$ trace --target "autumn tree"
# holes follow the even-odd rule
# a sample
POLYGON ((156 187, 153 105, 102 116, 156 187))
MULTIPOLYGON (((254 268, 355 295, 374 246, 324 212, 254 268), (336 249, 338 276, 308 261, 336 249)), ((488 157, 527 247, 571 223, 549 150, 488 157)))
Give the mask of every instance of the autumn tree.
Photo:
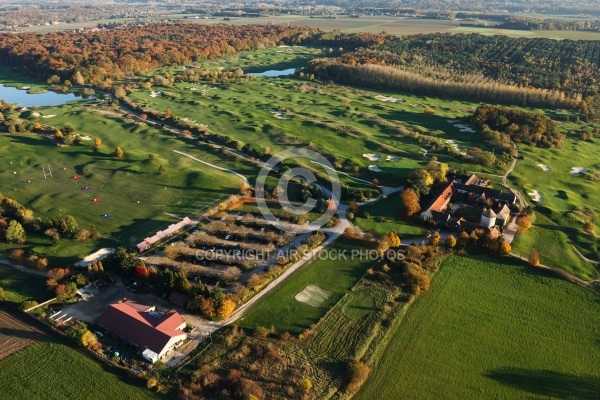
POLYGON ((160 163, 158 170, 158 175, 163 175, 167 172, 166 171, 163 165, 161 164, 160 163))
POLYGON ((519 231, 523 232, 531 228, 532 226, 531 218, 527 215, 521 215, 517 220, 517 224, 519 231))
POLYGON ((511 252, 511 244, 506 241, 505 241, 501 243, 499 249, 499 254, 505 256, 509 255, 511 252))
POLYGON ((97 136, 94 140, 94 146, 93 144, 94 149, 99 149, 101 145, 102 142, 100 138, 98 137, 97 136))
POLYGON ((230 317, 235 309, 235 305, 236 306, 234 301, 230 299, 224 299, 220 306, 217 310, 217 317, 221 319, 225 319, 230 317))
POLYGON ((453 248, 456 246, 457 242, 456 238, 452 235, 450 233, 445 240, 445 246, 449 248, 453 248))
POLYGON ((73 75, 71 79, 72 79, 72 81, 79 85, 83 85, 85 82, 85 80, 81 73, 78 71, 76 71, 73 75))
POLYGON ((408 181, 411 186, 419 195, 424 194, 428 194, 432 185, 434 181, 430 174, 427 170, 423 169, 418 169, 409 174, 408 181))
POLYGON ((441 238, 441 236, 439 232, 435 231, 430 235, 429 240, 429 244, 435 246, 439 245, 441 238))
POLYGON ((123 150, 118 146, 116 146, 115 149, 115 157, 120 159, 123 158, 124 154, 123 150))
POLYGON ((88 330, 86 330, 81 336, 79 341, 81 345, 85 347, 90 349, 95 350, 99 349, 101 346, 95 334, 88 330))
POLYGON ((2 301, 6 299, 5 293, 3 288, 1 286, 0 289, 0 301, 2 301))
POLYGON ((100 234, 96 226, 94 225, 92 225, 90 229, 90 237, 95 240, 100 238, 100 234))
POLYGON ((11 220, 5 232, 5 238, 7 242, 21 243, 19 244, 25 243, 26 239, 26 234, 24 229, 19 222, 15 220, 11 220))
POLYGON ((86 229, 81 229, 76 233, 75 238, 79 241, 84 241, 91 237, 91 232, 86 229))
POLYGON ((583 227, 584 231, 589 234, 592 235, 594 234, 594 224, 590 222, 586 222, 583 227))
POLYGON ((135 276, 145 279, 147 279, 148 278, 150 274, 150 270, 144 265, 139 265, 135 267, 135 276))
POLYGON ((535 267, 539 265, 540 263, 540 259, 539 252, 535 250, 533 251, 532 251, 528 258, 528 261, 530 265, 535 267))
POLYGON ((404 213, 408 216, 412 216, 420 210, 419 197, 413 189, 407 188, 401 193, 401 197, 402 205, 404 213))

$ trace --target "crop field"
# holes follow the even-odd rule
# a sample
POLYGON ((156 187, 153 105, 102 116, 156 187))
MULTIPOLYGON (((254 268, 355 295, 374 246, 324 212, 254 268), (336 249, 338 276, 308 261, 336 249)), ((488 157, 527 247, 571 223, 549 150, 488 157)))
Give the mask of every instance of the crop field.
POLYGON ((0 263, 0 287, 3 288, 7 302, 17 303, 17 304, 30 299, 41 302, 52 298, 52 293, 48 291, 45 285, 45 278, 24 273, 4 264, 0 263))
MULTIPOLYGON (((110 119, 88 110, 65 106, 43 109, 39 118, 29 114, 29 118, 60 128, 67 123, 72 124, 76 133, 91 139, 79 145, 60 147, 47 138, 37 135, 7 135, 0 137, 0 156, 4 163, 0 171, 0 192, 31 208, 36 216, 44 217, 71 214, 78 220, 80 227, 88 229, 95 224, 103 237, 102 245, 118 244, 129 245, 177 220, 174 216, 195 216, 217 201, 239 190, 240 178, 197 162, 172 151, 176 149, 199 157, 206 161, 216 161, 220 166, 233 169, 249 176, 255 175, 255 169, 252 165, 221 159, 211 154, 208 148, 181 139, 152 127, 120 119, 110 119), (91 138, 98 137, 103 141, 99 151, 93 151, 91 138), (125 155, 123 159, 115 159, 114 153, 115 146, 121 146, 125 155), (52 169, 52 176, 45 179, 42 167, 52 169), (158 174, 159 165, 163 165, 166 171, 163 176, 158 174), (148 161, 149 154, 154 154, 155 162, 148 161)), ((63 240, 57 247, 48 247, 48 237, 32 237, 24 246, 41 255, 72 261, 96 248, 98 243, 63 240)))
POLYGON ((380 356, 366 384, 358 394, 356 399, 437 398, 462 399, 494 396, 500 398, 594 398, 600 389, 600 374, 596 365, 600 350, 598 343, 598 327, 600 323, 600 313, 595 295, 576 285, 545 275, 543 271, 525 267, 507 260, 467 256, 451 256, 443 264, 433 280, 430 292, 418 298, 398 326, 387 348, 379 350, 380 356))
POLYGON ((102 365, 80 352, 66 345, 47 341, 40 341, 0 361, 0 399, 12 399, 23 398, 40 400, 73 398, 90 399, 106 398, 151 399, 159 397, 142 387, 139 382, 114 369, 102 365))
POLYGON ((364 274, 368 268, 373 266, 374 261, 362 260, 357 258, 351 259, 350 252, 354 247, 352 243, 340 238, 336 243, 313 261, 306 265, 286 279, 285 283, 275 288, 255 304, 239 321, 239 326, 247 328, 254 328, 261 326, 269 328, 273 326, 278 332, 287 331, 291 333, 300 333, 315 323, 334 305, 340 300, 345 293, 355 285, 364 274), (314 307, 295 299, 296 295, 304 290, 309 285, 315 285, 331 293, 329 297, 318 307, 314 307), (337 255, 337 251, 346 250, 347 260, 336 261, 323 259, 329 254, 337 255))
POLYGON ((0 360, 1 360, 26 347, 33 343, 40 338, 41 334, 38 330, 31 327, 14 318, 6 312, 0 311, 0 360))
POLYGON ((330 361, 338 361, 361 357, 368 347, 376 333, 382 317, 382 309, 387 300, 386 292, 382 289, 375 287, 365 287, 360 285, 349 292, 334 306, 330 309, 325 317, 319 322, 314 331, 302 345, 310 355, 316 359, 326 359, 330 361))

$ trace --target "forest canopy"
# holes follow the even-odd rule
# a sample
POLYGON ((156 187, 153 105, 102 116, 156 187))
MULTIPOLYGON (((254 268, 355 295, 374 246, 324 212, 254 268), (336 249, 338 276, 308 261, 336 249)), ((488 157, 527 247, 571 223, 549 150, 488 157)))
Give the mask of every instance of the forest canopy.
POLYGON ((241 26, 220 24, 212 25, 202 25, 182 23, 172 24, 155 23, 142 26, 126 26, 111 30, 76 32, 55 32, 43 34, 30 33, 16 34, 0 34, 0 64, 18 68, 22 72, 44 80, 54 75, 63 80, 71 80, 77 72, 82 78, 79 83, 102 84, 109 80, 120 79, 158 68, 216 58, 242 51, 272 47, 280 43, 297 44, 317 31, 313 28, 297 27, 249 25, 241 26))
POLYGON ((578 108, 585 114, 591 114, 600 91, 600 42, 563 40, 513 38, 499 35, 489 36, 474 34, 419 34, 401 37, 370 48, 363 48, 343 54, 336 60, 317 60, 309 65, 310 72, 324 79, 332 79, 347 83, 407 90, 419 93, 451 96, 491 102, 570 108, 578 108), (365 66, 377 66, 381 68, 365 68, 365 66))
POLYGON ((478 107, 470 121, 476 124, 482 131, 487 141, 496 145, 503 142, 502 136, 507 134, 514 143, 524 143, 546 148, 561 148, 566 136, 560 133, 556 123, 546 115, 533 113, 510 108, 499 107, 488 105, 478 107))

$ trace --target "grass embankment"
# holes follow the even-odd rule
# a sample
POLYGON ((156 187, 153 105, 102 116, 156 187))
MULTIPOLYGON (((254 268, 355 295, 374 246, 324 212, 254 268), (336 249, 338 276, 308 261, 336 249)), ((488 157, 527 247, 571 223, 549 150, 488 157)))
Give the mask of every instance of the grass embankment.
POLYGON ((374 368, 369 379, 356 398, 361 399, 380 398, 385 399, 408 398, 476 398, 491 395, 501 398, 545 397, 570 398, 593 398, 600 389, 600 378, 596 361, 600 355, 597 339, 600 316, 596 297, 591 293, 571 283, 547 276, 543 271, 524 267, 504 259, 495 259, 470 256, 452 256, 445 261, 433 280, 430 293, 419 297, 410 309, 374 368))

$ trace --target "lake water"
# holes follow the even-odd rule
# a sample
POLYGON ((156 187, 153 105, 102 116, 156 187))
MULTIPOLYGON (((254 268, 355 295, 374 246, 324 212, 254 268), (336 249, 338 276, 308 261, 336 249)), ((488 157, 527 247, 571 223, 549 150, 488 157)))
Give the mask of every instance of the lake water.
POLYGON ((25 90, 21 90, 13 87, 6 87, 0 83, 0 99, 12 104, 17 103, 23 107, 40 106, 54 106, 64 104, 67 102, 79 98, 74 94, 70 93, 66 94, 61 94, 49 91, 44 93, 30 94, 25 90))
POLYGON ((249 73, 248 75, 252 76, 267 77, 273 77, 286 76, 294 73, 296 69, 294 68, 289 68, 291 69, 279 70, 268 70, 263 72, 257 73, 249 73))

